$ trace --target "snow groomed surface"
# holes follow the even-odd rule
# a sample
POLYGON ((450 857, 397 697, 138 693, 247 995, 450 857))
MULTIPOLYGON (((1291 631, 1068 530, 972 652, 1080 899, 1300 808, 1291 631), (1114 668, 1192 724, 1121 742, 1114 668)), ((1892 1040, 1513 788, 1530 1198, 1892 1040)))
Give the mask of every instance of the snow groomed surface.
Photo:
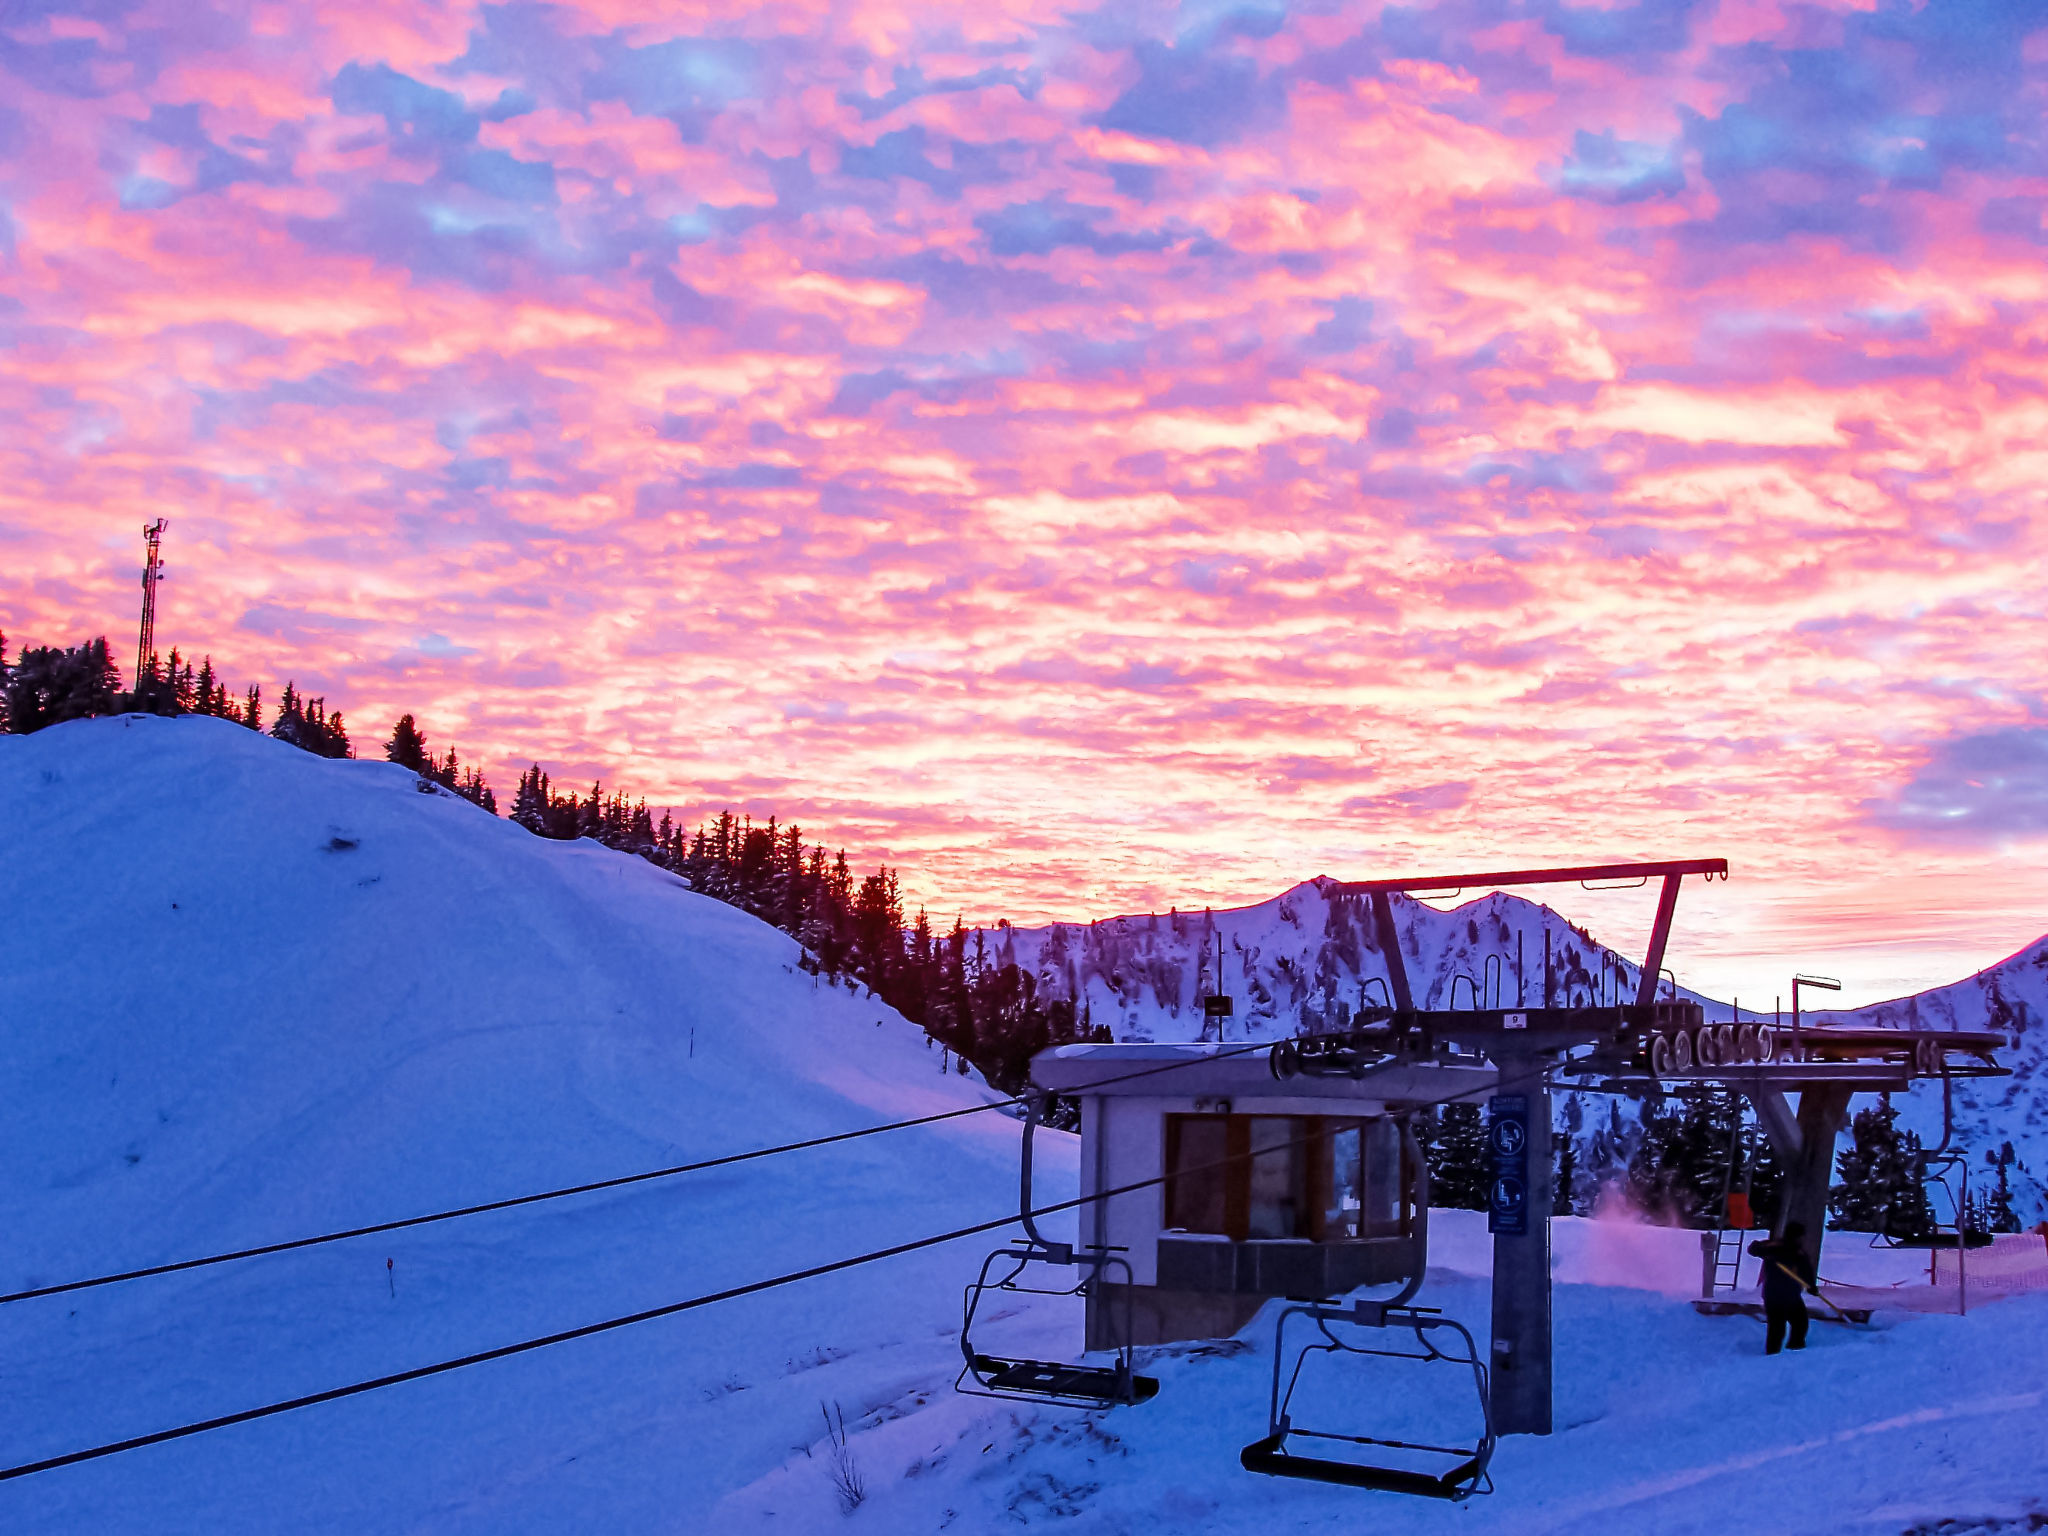
MULTIPOLYGON (((801 972, 792 941, 637 861, 588 846, 543 843, 380 764, 322 762, 215 721, 109 720, 0 740, 0 1035, 8 1071, 0 1283, 5 1289, 649 1167, 979 1101, 895 1015, 801 972)), ((1961 1317, 1882 1316, 1866 1331, 1817 1326, 1805 1356, 1762 1359, 1758 1324, 1693 1314, 1697 1235, 1576 1219, 1557 1223, 1558 1435, 1503 1441, 1493 1467, 1501 1492, 1457 1509, 1250 1477, 1236 1459, 1264 1424, 1269 1321, 1230 1341, 1151 1352, 1158 1399, 1102 1416, 955 1396, 960 1288, 981 1255, 967 1243, 382 1393, 0 1486, 0 1528, 11 1532, 652 1532, 841 1531, 1307 1532, 1336 1530, 1905 1532, 2015 1529, 2048 1487, 2042 1432, 2048 1297, 2021 1294, 1961 1317)), ((1016 1123, 994 1114, 690 1179, 0 1310, 0 1440, 11 1463, 503 1343, 1001 1214, 1014 1203, 1016 1123)), ((1434 1272, 1422 1296, 1484 1333, 1486 1241, 1477 1215, 1438 1213, 1434 1272)), ((1449 1431, 1454 1394, 1332 1378, 1318 1416, 1394 1408, 1366 1432, 1449 1431)), ((1002 1320, 1019 1352, 1054 1359, 1078 1339, 1078 1307, 1043 1305, 1002 1320)), ((1828 1270, 1885 1286, 1901 1260, 1831 1238, 1828 1270)), ((1042 1197, 1072 1194, 1072 1141, 1041 1135, 1042 1197)))

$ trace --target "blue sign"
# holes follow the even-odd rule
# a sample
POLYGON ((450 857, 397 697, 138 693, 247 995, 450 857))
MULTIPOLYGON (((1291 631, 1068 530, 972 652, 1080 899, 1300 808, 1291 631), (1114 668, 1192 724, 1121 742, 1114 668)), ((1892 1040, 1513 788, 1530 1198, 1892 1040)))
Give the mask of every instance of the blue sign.
POLYGON ((1520 1236, 1528 1233, 1528 1174, 1529 1106, 1526 1096, 1498 1094, 1489 1103, 1488 1143, 1490 1158, 1488 1210, 1488 1231, 1498 1235, 1520 1236))

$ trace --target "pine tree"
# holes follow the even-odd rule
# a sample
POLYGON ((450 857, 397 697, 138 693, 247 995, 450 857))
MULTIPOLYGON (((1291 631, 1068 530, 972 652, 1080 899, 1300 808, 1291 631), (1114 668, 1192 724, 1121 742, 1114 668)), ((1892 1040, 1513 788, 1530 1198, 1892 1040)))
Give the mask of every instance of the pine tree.
POLYGON ((273 738, 297 746, 303 745, 307 724, 303 705, 292 680, 287 681, 277 715, 270 729, 273 738))
POLYGON ((1741 1099, 1726 1088, 1705 1084, 1673 1100, 1660 1097, 1644 1103, 1636 1136, 1628 1148, 1623 1185, 1632 1206, 1672 1225, 1719 1226, 1726 1218, 1725 1195, 1747 1189, 1755 1210, 1775 1210, 1781 1175, 1764 1139, 1745 1118, 1741 1099))
POLYGON ((1455 1102, 1439 1106, 1434 1117, 1418 1117, 1417 1130, 1431 1174, 1431 1203, 1439 1208, 1487 1210, 1491 1176, 1491 1160, 1487 1130, 1480 1106, 1469 1102, 1455 1102))
POLYGON ((429 766, 427 741, 411 713, 405 713, 398 719, 384 748, 386 759, 416 773, 427 773, 429 766))
POLYGON ((1829 1208, 1837 1228, 1883 1233, 1898 1240, 1921 1237, 1933 1229, 1933 1217, 1923 1183, 1924 1158, 1917 1133, 1899 1131, 1889 1093, 1884 1093, 1877 1106, 1856 1111, 1850 1127, 1852 1144, 1836 1157, 1837 1184, 1829 1193, 1829 1208))
MULTIPOLYGON (((329 758, 342 759, 352 758, 354 754, 341 711, 337 710, 326 717, 320 752, 329 758)), ((324 706, 324 700, 319 702, 324 706)))
POLYGON ((473 765, 465 773, 461 781, 455 788, 460 796, 493 815, 497 814, 497 802, 493 791, 482 774, 473 765))
POLYGON ((520 778, 510 819, 536 835, 543 835, 546 826, 547 810, 543 778, 536 763, 520 778))
POLYGON ((252 731, 260 731, 264 730, 263 721, 261 687, 252 684, 247 691, 242 712, 239 716, 239 722, 252 731))
POLYGON ((1567 1216, 1575 1214, 1574 1191, 1577 1181, 1577 1155, 1575 1138, 1568 1132, 1554 1132, 1552 1138, 1553 1174, 1553 1190, 1552 1215, 1567 1216))
POLYGON ((1995 1170, 1996 1183, 1983 1200, 1981 1211, 1983 1230, 1993 1233, 2019 1233, 2022 1229, 2022 1223, 2012 1204, 2009 1170, 2018 1159, 2010 1141, 2003 1143, 1997 1151, 1985 1153, 1985 1162, 1995 1170))
POLYGON ((6 708, 11 732, 24 735, 68 720, 113 714, 119 705, 119 678, 103 636, 73 648, 25 647, 6 676, 6 708))

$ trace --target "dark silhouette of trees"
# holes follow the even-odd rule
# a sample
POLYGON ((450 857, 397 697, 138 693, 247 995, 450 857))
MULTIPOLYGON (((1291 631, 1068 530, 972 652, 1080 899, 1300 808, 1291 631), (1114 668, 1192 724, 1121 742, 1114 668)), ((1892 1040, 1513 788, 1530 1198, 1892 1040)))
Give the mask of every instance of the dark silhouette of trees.
POLYGON ((288 681, 270 735, 321 757, 344 759, 353 755, 342 714, 338 709, 330 715, 326 710, 324 698, 301 698, 293 683, 288 681))
POLYGON ((4 686, 8 727, 15 734, 28 734, 65 721, 115 713, 120 679, 103 636, 75 647, 33 647, 24 649, 14 665, 5 669, 4 686))
POLYGON ((429 763, 427 740, 418 728, 415 718, 411 713, 405 713, 395 724, 391 738, 385 743, 385 756, 387 760, 418 773, 426 773, 429 763))

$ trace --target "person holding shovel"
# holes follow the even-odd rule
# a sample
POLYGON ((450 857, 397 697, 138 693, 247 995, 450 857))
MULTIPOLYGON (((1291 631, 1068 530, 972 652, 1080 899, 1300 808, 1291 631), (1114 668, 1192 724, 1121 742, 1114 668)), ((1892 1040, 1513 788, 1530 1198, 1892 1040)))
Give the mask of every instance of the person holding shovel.
POLYGON ((1778 1239, 1751 1243, 1748 1252, 1762 1261, 1762 1285, 1767 1324, 1766 1355, 1776 1355, 1788 1342, 1791 1350, 1805 1349, 1809 1321, 1803 1298, 1809 1291, 1816 1291, 1817 1269, 1803 1246, 1804 1225, 1798 1221, 1789 1221, 1778 1239))

